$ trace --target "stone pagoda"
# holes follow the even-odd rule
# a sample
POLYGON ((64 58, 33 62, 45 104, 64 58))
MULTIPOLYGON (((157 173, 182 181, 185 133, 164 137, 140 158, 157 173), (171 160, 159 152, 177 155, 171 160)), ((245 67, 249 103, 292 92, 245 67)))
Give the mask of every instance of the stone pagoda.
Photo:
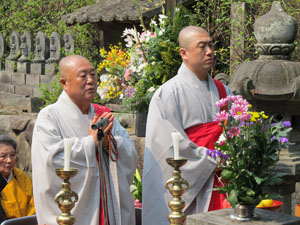
POLYGON ((295 143, 294 145, 289 145, 287 149, 283 149, 281 153, 280 160, 276 168, 276 172, 285 174, 283 183, 271 188, 283 196, 283 212, 287 213, 291 213, 291 194, 295 192, 295 183, 300 180, 300 63, 296 62, 290 61, 290 56, 295 47, 294 43, 297 33, 298 27, 295 19, 285 13, 279 1, 274 1, 271 10, 266 14, 256 19, 254 26, 254 30, 255 36, 258 42, 255 46, 260 56, 257 60, 241 63, 234 73, 230 82, 229 86, 234 93, 241 95, 249 101, 253 106, 253 110, 258 111, 263 111, 274 116, 275 122, 286 120, 291 122, 293 129, 289 136, 289 141, 295 143))

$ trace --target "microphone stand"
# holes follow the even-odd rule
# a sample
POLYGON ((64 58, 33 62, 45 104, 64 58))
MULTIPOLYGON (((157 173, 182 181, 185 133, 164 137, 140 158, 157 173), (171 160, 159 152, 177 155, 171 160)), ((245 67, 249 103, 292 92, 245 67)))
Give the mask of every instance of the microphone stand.
MULTIPOLYGON (((97 136, 98 146, 97 152, 99 157, 100 171, 100 192, 102 198, 102 202, 104 217, 104 225, 108 225, 108 219, 107 202, 107 198, 105 188, 105 182, 104 159, 102 141, 102 137, 106 136, 104 134, 103 128, 102 126, 98 128, 97 136)), ((101 217, 101 215, 99 219, 100 221, 101 217)))

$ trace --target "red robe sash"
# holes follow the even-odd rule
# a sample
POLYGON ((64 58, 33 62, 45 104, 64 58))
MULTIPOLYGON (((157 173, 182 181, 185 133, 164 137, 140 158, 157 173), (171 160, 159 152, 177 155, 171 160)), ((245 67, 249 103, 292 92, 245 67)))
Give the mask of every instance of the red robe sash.
MULTIPOLYGON (((101 116, 104 112, 110 112, 110 109, 106 107, 100 105, 94 104, 93 105, 96 114, 101 116)), ((99 225, 104 225, 104 218, 103 203, 101 193, 100 196, 100 216, 99 225)), ((96 154, 96 158, 98 163, 98 167, 100 171, 100 165, 99 156, 100 155, 96 154)), ((105 187, 105 193, 106 191, 106 185, 105 187)), ((107 214, 107 218, 109 218, 108 216, 107 214)), ((109 224, 109 219, 108 222, 109 224)), ((100 185, 102 185, 101 183, 100 185)), ((107 206, 107 203, 106 204, 107 206)))
MULTIPOLYGON (((214 144, 218 139, 222 132, 222 127, 220 127, 216 121, 206 123, 197 125, 187 128, 185 131, 188 136, 192 142, 193 142, 199 146, 201 146, 205 147, 209 149, 215 149, 215 145, 214 144)), ((225 194, 221 194, 217 191, 213 191, 212 193, 211 200, 209 206, 208 211, 217 210, 223 208, 223 202, 225 198, 225 194)), ((224 86, 220 81, 214 80, 215 83, 217 87, 219 93, 220 99, 224 98, 227 96, 226 91, 224 86)), ((219 173, 214 175, 214 182, 213 187, 220 187, 222 184, 219 182, 217 177, 220 177, 220 171, 219 173)))

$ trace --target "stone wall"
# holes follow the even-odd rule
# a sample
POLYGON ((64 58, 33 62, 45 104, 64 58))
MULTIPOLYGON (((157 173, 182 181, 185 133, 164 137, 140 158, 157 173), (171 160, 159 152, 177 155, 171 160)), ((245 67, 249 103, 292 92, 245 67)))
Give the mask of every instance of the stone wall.
POLYGON ((17 154, 18 156, 17 167, 28 173, 31 177, 31 162, 30 147, 32 139, 32 134, 34 123, 36 119, 36 114, 26 114, 22 115, 0 115, 0 134, 8 134, 15 138, 17 142, 17 154))

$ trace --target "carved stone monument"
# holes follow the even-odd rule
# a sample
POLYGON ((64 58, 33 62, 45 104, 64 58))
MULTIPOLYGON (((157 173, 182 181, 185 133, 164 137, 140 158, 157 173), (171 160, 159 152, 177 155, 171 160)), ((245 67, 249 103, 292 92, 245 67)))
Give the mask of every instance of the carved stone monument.
POLYGON ((61 36, 56 32, 52 32, 51 36, 50 37, 50 56, 48 60, 46 60, 46 63, 45 74, 49 75, 53 75, 56 74, 57 70, 56 71, 57 64, 61 58, 62 57, 62 53, 61 48, 62 50, 63 42, 61 36))
POLYGON ((30 73, 30 56, 33 51, 33 39, 31 34, 27 31, 25 31, 21 37, 21 43, 20 47, 21 51, 21 56, 18 60, 17 67, 17 71, 23 73, 30 73))
POLYGON ((6 42, 4 37, 2 33, 0 33, 0 70, 4 69, 3 64, 2 66, 2 61, 4 60, 2 60, 5 56, 5 55, 7 48, 6 42))
POLYGON ((70 33, 66 33, 64 36, 64 46, 65 54, 68 55, 73 54, 74 52, 74 41, 72 35, 70 33))
POLYGON ((10 37, 10 53, 6 60, 5 65, 5 69, 6 71, 15 72, 16 70, 16 61, 20 56, 20 36, 18 32, 17 31, 13 31, 10 37))
POLYGON ((49 41, 48 39, 43 32, 39 31, 36 37, 35 50, 34 52, 35 56, 32 62, 31 67, 31 74, 45 74, 45 62, 46 60, 49 56, 49 41))
POLYGON ((264 111, 274 116, 274 121, 289 120, 293 128, 289 135, 289 141, 295 143, 294 145, 289 145, 287 149, 282 149, 281 153, 280 160, 276 167, 276 172, 285 174, 282 184, 269 188, 283 196, 283 212, 287 213, 291 213, 291 194, 295 192, 295 183, 300 180, 300 78, 300 63, 290 61, 290 55, 294 48, 294 41, 296 37, 298 27, 295 19, 285 13, 282 8, 280 2, 274 0, 271 10, 266 14, 256 19, 254 27, 255 36, 258 42, 256 48, 260 55, 258 59, 240 64, 234 73, 230 82, 229 86, 234 93, 242 95, 245 98, 253 105, 253 110, 258 111, 264 111))

